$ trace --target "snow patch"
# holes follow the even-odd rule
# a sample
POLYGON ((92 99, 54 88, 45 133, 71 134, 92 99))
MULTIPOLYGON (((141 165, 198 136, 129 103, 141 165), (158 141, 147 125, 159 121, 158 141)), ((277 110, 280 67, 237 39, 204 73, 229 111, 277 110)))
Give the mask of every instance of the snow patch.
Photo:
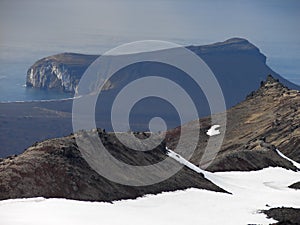
POLYGON ((216 129, 220 128, 220 125, 213 125, 207 132, 206 134, 209 136, 213 136, 221 134, 220 133, 220 131, 216 129))

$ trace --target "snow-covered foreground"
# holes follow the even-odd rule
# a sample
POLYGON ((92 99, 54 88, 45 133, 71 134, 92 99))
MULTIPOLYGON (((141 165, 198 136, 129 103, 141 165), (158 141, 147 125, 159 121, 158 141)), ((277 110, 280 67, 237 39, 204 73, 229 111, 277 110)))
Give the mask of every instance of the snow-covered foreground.
POLYGON ((204 172, 205 177, 232 194, 218 193, 210 191, 194 189, 151 195, 134 200, 127 200, 119 201, 112 203, 87 202, 61 199, 49 199, 39 198, 10 200, 0 201, 0 225, 55 225, 59 224, 68 225, 97 225, 101 224, 110 225, 118 224, 123 225, 144 224, 154 224, 158 225, 177 224, 227 224, 231 225, 238 224, 269 224, 276 221, 271 219, 267 219, 265 215, 258 213, 258 210, 284 206, 300 208, 300 191, 288 188, 288 186, 300 180, 300 171, 296 172, 280 168, 269 168, 258 171, 246 172, 227 172, 211 173, 202 170, 190 163, 174 152, 170 151, 168 155, 183 164, 198 172, 204 172))
POLYGON ((108 203, 86 202, 62 199, 46 199, 40 198, 28 199, 6 200, 0 202, 0 225, 55 225, 59 224, 70 225, 81 225, 118 224, 122 225, 131 224, 154 224, 158 225, 177 224, 249 224, 268 224, 275 221, 266 218, 264 214, 259 214, 256 210, 282 206, 295 207, 300 207, 300 191, 287 188, 290 184, 300 180, 300 173, 298 173, 280 168, 268 168, 260 171, 250 172, 225 172, 206 175, 210 179, 214 180, 215 183, 233 194, 218 193, 204 190, 192 189, 148 196, 134 200, 117 201, 112 204, 108 203))

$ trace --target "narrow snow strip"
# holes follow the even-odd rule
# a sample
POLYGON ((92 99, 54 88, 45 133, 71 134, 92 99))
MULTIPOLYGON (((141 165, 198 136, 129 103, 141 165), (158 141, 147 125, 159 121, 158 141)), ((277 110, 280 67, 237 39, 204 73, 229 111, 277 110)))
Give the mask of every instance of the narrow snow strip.
POLYGON ((220 128, 220 125, 213 125, 207 132, 206 134, 209 136, 213 136, 221 134, 220 133, 220 131, 216 129, 220 128))
POLYGON ((231 187, 231 181, 224 179, 216 173, 211 173, 213 172, 206 171, 195 165, 190 162, 184 158, 182 156, 167 148, 166 147, 167 153, 167 155, 171 158, 172 158, 181 164, 187 167, 196 172, 204 175, 204 177, 216 185, 225 190, 229 192, 231 192, 231 190, 227 189, 229 190, 225 189, 231 187))
POLYGON ((181 164, 200 174, 203 174, 205 178, 221 188, 229 192, 230 193, 232 193, 232 189, 231 188, 233 184, 234 186, 234 181, 229 180, 225 179, 217 173, 213 173, 208 171, 206 171, 195 165, 190 162, 184 158, 182 156, 167 148, 166 147, 167 152, 167 155, 171 158, 172 158, 181 164))
POLYGON ((300 163, 294 161, 286 156, 277 149, 276 148, 276 152, 283 158, 289 161, 296 167, 299 169, 300 169, 300 163))
POLYGON ((181 164, 186 166, 194 171, 198 173, 202 173, 203 174, 207 172, 203 170, 190 162, 178 154, 171 150, 167 148, 166 147, 167 153, 167 155, 171 158, 172 158, 181 164))
POLYGON ((195 165, 190 162, 184 158, 182 156, 167 148, 166 147, 167 153, 167 155, 171 158, 172 158, 181 164, 200 174, 203 174, 205 178, 221 188, 229 192, 230 193, 232 193, 230 189, 226 189, 229 187, 231 187, 230 181, 225 180, 220 176, 216 173, 211 173, 213 172, 206 171, 195 165))

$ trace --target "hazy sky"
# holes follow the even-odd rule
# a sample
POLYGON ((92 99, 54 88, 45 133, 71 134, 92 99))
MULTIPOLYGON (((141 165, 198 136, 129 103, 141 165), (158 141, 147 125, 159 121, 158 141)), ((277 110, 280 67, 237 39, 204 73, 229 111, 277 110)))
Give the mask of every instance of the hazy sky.
POLYGON ((161 38, 196 39, 212 41, 220 40, 234 36, 241 36, 258 41, 283 41, 300 42, 300 1, 294 0, 236 1, 166 0, 92 0, 88 1, 68 0, 1 0, 0 5, 1 42, 18 41, 28 41, 28 43, 36 41, 57 40, 64 42, 68 39, 75 39, 89 35, 97 34, 121 36, 129 36, 133 38, 161 38))
MULTIPOLYGON (((238 1, 184 0, 99 0, 82 1, 76 0, 0 0, 0 51, 0 58, 11 57, 27 57, 34 51, 38 52, 38 56, 52 52, 73 51, 97 53, 128 41, 148 39, 155 39, 173 41, 182 44, 206 44, 227 39, 233 37, 242 37, 246 38, 258 46, 270 59, 270 63, 276 64, 279 59, 284 63, 280 69, 290 62, 288 59, 300 59, 300 1, 294 0, 256 0, 248 1, 242 0, 238 1)), ((293 70, 291 66, 286 65, 286 70, 293 70)))

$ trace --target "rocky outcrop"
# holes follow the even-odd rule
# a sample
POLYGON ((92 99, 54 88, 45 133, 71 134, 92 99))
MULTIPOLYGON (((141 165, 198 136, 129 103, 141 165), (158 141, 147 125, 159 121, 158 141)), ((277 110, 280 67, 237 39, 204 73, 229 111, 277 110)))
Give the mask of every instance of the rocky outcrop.
MULTIPOLYGON (((24 198, 41 196, 49 198, 64 198, 80 200, 101 201, 105 201, 109 202, 115 200, 136 198, 148 194, 156 194, 165 191, 171 191, 180 190, 192 187, 220 192, 226 192, 208 180, 202 175, 192 170, 187 167, 183 167, 180 171, 171 177, 159 183, 143 186, 130 186, 118 184, 107 179, 96 173, 83 158, 76 143, 74 135, 81 138, 88 138, 90 134, 98 135, 106 148, 114 157, 128 164, 135 165, 151 165, 164 159, 167 157, 164 143, 159 145, 156 149, 146 152, 133 151, 122 145, 118 140, 113 133, 107 133, 101 130, 87 132, 79 132, 73 135, 67 137, 49 140, 35 144, 26 150, 23 154, 3 159, 0 163, 0 200, 12 198, 24 198)), ((170 166, 178 164, 174 159, 170 166)), ((165 172, 162 168, 160 173, 164 174, 165 172)), ((98 163, 105 163, 105 159, 104 161, 98 163)))
POLYGON ((300 224, 300 216, 299 218, 300 213, 300 209, 298 208, 285 207, 282 207, 278 208, 272 208, 268 210, 262 210, 261 212, 267 215, 267 218, 272 218, 278 221, 278 222, 271 224, 274 225, 296 225, 300 224))
POLYGON ((93 55, 86 55, 71 53, 63 53, 60 54, 44 58, 38 61, 28 69, 27 73, 26 82, 26 87, 31 87, 49 89, 56 89, 61 90, 65 92, 75 92, 80 79, 86 69, 97 57, 93 55))
MULTIPOLYGON (((225 133, 225 137, 221 148, 217 156, 208 168, 210 171, 255 170, 265 168, 271 166, 279 166, 290 169, 297 170, 297 168, 290 162, 281 157, 276 151, 277 148, 284 154, 295 161, 300 162, 300 92, 297 90, 291 90, 284 86, 276 79, 269 75, 265 81, 261 82, 261 86, 257 91, 253 92, 242 102, 227 111, 227 125, 225 130, 225 124, 220 124, 220 131, 225 133)), ((192 163, 199 165, 204 150, 207 144, 208 137, 206 132, 212 125, 209 117, 200 119, 201 128, 200 133, 200 140, 196 149, 191 159, 192 163)), ((167 132, 167 141, 169 148, 174 149, 177 143, 180 129, 187 137, 193 130, 193 122, 187 124, 167 132)), ((218 136, 212 137, 217 140, 218 136)))
POLYGON ((298 182, 297 182, 289 186, 289 188, 294 188, 292 189, 300 190, 300 181, 298 182))

